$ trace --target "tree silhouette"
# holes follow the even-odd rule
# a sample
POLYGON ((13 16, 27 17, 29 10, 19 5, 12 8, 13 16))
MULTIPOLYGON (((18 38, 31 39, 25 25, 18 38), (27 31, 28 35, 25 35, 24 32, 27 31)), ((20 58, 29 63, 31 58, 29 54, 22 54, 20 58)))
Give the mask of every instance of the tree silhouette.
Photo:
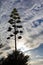
MULTIPOLYGON (((21 30, 17 30, 22 28, 22 25, 19 23, 21 23, 19 14, 18 13, 16 8, 15 7, 11 13, 10 17, 11 19, 7 22, 9 23, 13 26, 11 27, 9 27, 7 31, 9 32, 13 31, 11 30, 14 29, 14 31, 12 35, 11 33, 9 37, 7 37, 7 39, 11 39, 9 38, 14 36, 15 42, 15 52, 17 49, 17 44, 16 39, 17 41, 16 37, 18 33, 21 33, 22 35, 23 31, 21 30), (14 28, 12 28, 12 27, 13 27, 14 28)), ((18 39, 21 39, 22 38, 21 34, 19 37, 18 35, 18 39)))
POLYGON ((16 8, 15 7, 11 13, 10 17, 11 19, 7 22, 10 23, 12 27, 9 27, 7 31, 10 32, 12 31, 12 28, 14 30, 12 35, 11 33, 8 38, 7 36, 7 40, 14 36, 15 44, 15 49, 12 54, 9 54, 7 58, 3 60, 5 61, 1 62, 3 63, 1 64, 0 65, 9 65, 7 64, 12 65, 27 65, 28 59, 29 61, 29 56, 27 54, 26 56, 23 54, 24 53, 18 50, 17 49, 17 41, 16 43, 17 39, 18 36, 18 39, 20 39, 23 37, 21 35, 17 36, 18 32, 19 33, 22 34, 23 33, 22 29, 21 31, 22 25, 18 23, 21 23, 19 14, 18 13, 16 8), (19 31, 19 29, 20 29, 20 30, 19 31))

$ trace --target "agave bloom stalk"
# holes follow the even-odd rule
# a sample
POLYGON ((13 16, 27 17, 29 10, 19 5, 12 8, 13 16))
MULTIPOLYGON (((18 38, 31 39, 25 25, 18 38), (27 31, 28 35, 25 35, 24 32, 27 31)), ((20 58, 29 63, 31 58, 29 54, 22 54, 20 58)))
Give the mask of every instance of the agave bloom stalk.
MULTIPOLYGON (((7 22, 9 23, 13 26, 12 27, 9 27, 7 31, 10 32, 11 32, 12 28, 13 27, 14 31, 12 36, 12 34, 8 37, 6 38, 9 39, 10 39, 10 37, 14 36, 15 42, 15 51, 17 51, 17 44, 16 40, 17 42, 16 37, 18 33, 21 33, 22 35, 23 31, 21 30, 20 31, 16 29, 19 29, 17 28, 21 29, 22 28, 22 25, 17 25, 20 23, 21 23, 19 14, 18 13, 16 8, 15 7, 11 13, 10 17, 11 19, 7 22)), ((21 39, 22 38, 21 34, 19 37, 18 35, 18 39, 21 39)))

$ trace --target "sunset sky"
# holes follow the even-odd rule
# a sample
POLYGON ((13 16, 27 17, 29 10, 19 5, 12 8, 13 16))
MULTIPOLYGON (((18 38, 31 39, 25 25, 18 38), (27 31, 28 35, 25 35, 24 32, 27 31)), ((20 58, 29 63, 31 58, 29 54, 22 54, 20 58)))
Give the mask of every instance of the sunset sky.
POLYGON ((21 18, 21 21, 23 26, 23 30, 22 39, 20 40, 17 39, 17 48, 22 51, 23 51, 25 55, 26 54, 30 55, 31 59, 31 61, 30 59, 31 63, 30 61, 31 65, 43 65, 43 0, 0 0, 0 44, 4 45, 2 46, 4 47, 0 48, 0 60, 3 56, 6 57, 7 57, 8 54, 13 52, 11 51, 14 50, 14 38, 12 38, 9 40, 7 40, 7 36, 8 37, 10 33, 7 32, 8 27, 11 26, 8 22, 9 18, 10 19, 9 15, 10 15, 12 10, 14 9, 12 8, 16 8, 17 9, 19 14, 21 18))

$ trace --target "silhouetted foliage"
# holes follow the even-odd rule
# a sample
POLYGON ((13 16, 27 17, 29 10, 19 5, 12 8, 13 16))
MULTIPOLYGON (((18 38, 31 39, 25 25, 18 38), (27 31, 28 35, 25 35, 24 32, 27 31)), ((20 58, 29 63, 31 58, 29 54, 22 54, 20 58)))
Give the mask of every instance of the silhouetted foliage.
POLYGON ((7 39, 10 39, 10 37, 7 37, 7 39))
POLYGON ((11 34, 10 33, 10 37, 13 37, 15 35, 11 34))
POLYGON ((18 20, 17 21, 16 23, 20 23, 22 21, 18 20))
POLYGON ((11 54, 9 54, 7 58, 3 61, 2 65, 27 65, 27 63, 29 56, 28 55, 24 56, 25 55, 21 52, 19 51, 15 51, 11 54))
POLYGON ((4 58, 1 58, 0 61, 0 65, 2 65, 2 64, 4 60, 4 58))
POLYGON ((18 39, 21 39, 23 37, 19 36, 18 39))
POLYGON ((11 19, 8 21, 11 25, 12 24, 14 23, 13 20, 13 19, 11 19))
POLYGON ((18 25, 20 26, 17 26, 17 28, 22 28, 22 25, 18 25))
POLYGON ((20 31, 20 33, 23 33, 23 31, 20 31))
POLYGON ((14 34, 18 34, 19 33, 18 29, 17 31, 13 32, 14 34))
POLYGON ((11 31, 12 29, 10 26, 7 31, 11 31))

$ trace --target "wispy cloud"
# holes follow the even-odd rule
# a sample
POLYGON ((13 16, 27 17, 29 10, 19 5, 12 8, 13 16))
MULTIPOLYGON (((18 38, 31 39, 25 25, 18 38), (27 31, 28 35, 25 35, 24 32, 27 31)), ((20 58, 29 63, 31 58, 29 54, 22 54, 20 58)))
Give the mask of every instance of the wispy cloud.
POLYGON ((43 65, 43 59, 36 59, 38 60, 31 61, 31 63, 29 64, 34 65, 43 65))
MULTIPOLYGON (((34 0, 28 0, 27 2, 26 0, 19 0, 18 1, 16 0, 15 2, 14 0, 10 0, 10 1, 6 0, 6 1, 4 1, 4 2, 2 1, 2 3, 1 3, 1 8, 0 8, 0 43, 2 43, 2 44, 7 44, 7 45, 5 45, 5 47, 3 47, 3 49, 6 48, 6 46, 10 46, 11 48, 10 50, 11 50, 15 48, 13 46, 14 46, 14 44, 11 45, 11 43, 10 43, 11 41, 8 41, 6 39, 8 35, 9 35, 10 33, 8 34, 7 29, 9 25, 7 22, 9 20, 9 16, 13 8, 16 7, 19 13, 20 14, 21 20, 22 21, 23 29, 24 30, 23 39, 25 40, 23 41, 24 42, 23 45, 24 45, 29 48, 28 49, 33 49, 36 48, 41 45, 40 44, 42 44, 43 43, 43 1, 40 0, 40 1, 38 1, 36 0, 35 2, 34 0), (9 43, 8 45, 7 43, 9 43), (40 2, 42 2, 40 3, 40 2), (29 3, 31 3, 29 4, 29 3), (1 41, 1 40, 3 40, 1 41), (24 41, 25 41, 25 42, 24 41)), ((2 47, 0 51, 0 53, 2 51, 2 47)), ((6 55, 6 51, 4 50, 6 55)), ((12 44, 14 41, 12 41, 12 44)), ((8 49, 7 52, 8 52, 8 49)), ((20 45, 19 46, 20 46, 20 45)), ((25 47, 24 47, 25 48, 25 47)))

